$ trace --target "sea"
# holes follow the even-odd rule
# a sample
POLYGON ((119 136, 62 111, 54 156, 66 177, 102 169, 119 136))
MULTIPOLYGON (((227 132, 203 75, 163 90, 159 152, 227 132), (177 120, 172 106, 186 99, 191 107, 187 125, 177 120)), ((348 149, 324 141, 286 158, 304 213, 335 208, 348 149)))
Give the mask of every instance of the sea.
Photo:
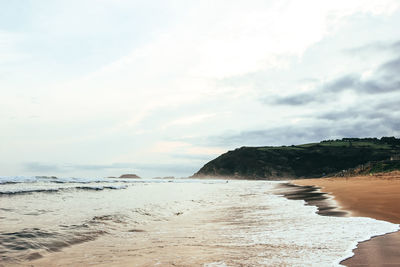
MULTIPOLYGON (((321 216, 317 206, 300 198, 287 197, 290 187, 284 187, 287 182, 209 179, 138 179, 37 177, 17 176, 2 176, 0 180, 0 266, 235 266, 340 266, 341 261, 353 255, 352 251, 358 243, 376 236, 399 230, 399 225, 364 217, 338 216, 321 216)), ((331 197, 326 197, 327 201, 335 202, 331 197)))

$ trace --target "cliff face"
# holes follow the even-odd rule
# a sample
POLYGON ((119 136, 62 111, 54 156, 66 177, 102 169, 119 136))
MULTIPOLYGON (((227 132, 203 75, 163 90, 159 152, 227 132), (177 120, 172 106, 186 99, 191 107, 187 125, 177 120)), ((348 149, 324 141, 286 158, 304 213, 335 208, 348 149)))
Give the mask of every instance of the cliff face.
POLYGON ((308 144, 293 146, 269 147, 244 147, 230 151, 207 163, 193 177, 219 177, 223 176, 240 178, 255 179, 272 179, 310 177, 320 177, 358 166, 367 162, 376 161, 388 160, 394 155, 400 154, 400 139, 384 137, 380 139, 372 138, 347 138, 339 140, 330 140, 317 143, 308 144))

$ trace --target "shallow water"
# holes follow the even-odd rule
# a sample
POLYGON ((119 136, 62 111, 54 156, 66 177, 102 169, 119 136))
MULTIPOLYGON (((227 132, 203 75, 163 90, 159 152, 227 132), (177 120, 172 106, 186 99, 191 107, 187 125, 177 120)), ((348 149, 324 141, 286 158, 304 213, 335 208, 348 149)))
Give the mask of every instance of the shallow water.
POLYGON ((66 179, 25 177, 0 177, 0 265, 72 265, 76 266, 95 265, 125 265, 150 266, 154 265, 227 266, 250 265, 281 266, 336 266, 343 259, 351 255, 351 251, 358 242, 374 236, 398 230, 398 225, 366 218, 334 217, 316 215, 317 207, 307 205, 303 200, 287 199, 277 194, 282 192, 278 182, 258 181, 191 180, 150 180, 86 179, 70 178, 66 179))

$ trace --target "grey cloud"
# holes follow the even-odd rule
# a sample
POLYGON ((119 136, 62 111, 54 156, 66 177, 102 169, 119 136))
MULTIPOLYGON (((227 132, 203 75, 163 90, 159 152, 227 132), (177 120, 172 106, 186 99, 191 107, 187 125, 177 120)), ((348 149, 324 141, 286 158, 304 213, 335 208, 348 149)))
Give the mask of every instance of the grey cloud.
POLYGON ((394 42, 392 45, 392 48, 394 51, 399 52, 400 50, 400 41, 396 41, 398 42, 394 42))
POLYGON ((396 59, 388 61, 381 65, 369 80, 363 80, 359 74, 349 74, 333 80, 318 87, 313 92, 297 94, 281 97, 276 97, 272 99, 265 99, 262 101, 266 104, 284 105, 295 106, 307 105, 311 103, 323 103, 330 99, 335 98, 341 91, 351 90, 358 94, 380 94, 400 91, 400 78, 397 73, 400 73, 400 58, 396 58, 396 59))
POLYGON ((360 78, 358 75, 352 74, 351 75, 347 75, 334 80, 325 85, 323 89, 327 91, 329 91, 336 92, 354 88, 358 85, 360 78))
POLYGON ((400 97, 396 98, 398 99, 390 99, 383 102, 380 102, 375 105, 374 106, 374 110, 383 111, 390 111, 388 112, 400 111, 399 109, 400 105, 400 97))
POLYGON ((335 130, 335 135, 343 138, 344 137, 379 137, 387 135, 391 135, 393 132, 392 131, 388 131, 385 127, 381 127, 381 125, 380 121, 373 120, 369 121, 368 120, 364 121, 360 121, 356 123, 350 122, 341 125, 337 128, 335 130))
POLYGON ((342 77, 331 82, 323 87, 323 91, 328 92, 340 92, 346 90, 352 90, 357 93, 361 93, 376 94, 390 92, 400 89, 398 81, 380 81, 374 80, 362 81, 361 76, 350 75, 352 76, 348 76, 342 77))
MULTIPOLYGON (((308 104, 312 102, 321 101, 316 93, 314 94, 300 94, 284 97, 280 97, 273 100, 275 101, 273 101, 275 104, 286 105, 296 106, 308 104)), ((269 102, 267 99, 263 102, 267 102, 268 103, 269 102)))
POLYGON ((303 142, 318 141, 323 136, 330 136, 331 129, 329 126, 305 127, 285 126, 287 127, 280 127, 268 129, 263 129, 251 131, 244 131, 236 134, 216 136, 209 137, 206 141, 210 144, 233 148, 243 146, 256 146, 279 145, 289 145, 303 142))
POLYGON ((398 76, 398 75, 400 72, 400 57, 393 60, 391 60, 381 65, 379 69, 380 72, 387 73, 389 74, 398 76))
POLYGON ((363 82, 359 82, 357 87, 355 87, 356 91, 360 93, 368 93, 375 94, 389 92, 396 90, 396 84, 391 84, 387 83, 387 84, 382 83, 378 83, 377 81, 370 80, 372 81, 363 82))
POLYGON ((347 49, 343 51, 347 54, 353 55, 355 54, 366 53, 376 52, 387 51, 398 52, 400 49, 400 41, 397 41, 393 42, 375 42, 366 44, 361 46, 348 49, 347 49))
POLYGON ((245 131, 232 134, 227 133, 223 135, 209 137, 198 141, 208 145, 216 145, 232 149, 237 147, 246 146, 288 145, 321 141, 324 139, 333 139, 347 137, 369 137, 396 136, 400 136, 400 111, 398 107, 400 106, 400 99, 393 96, 393 100, 380 99, 377 103, 369 103, 365 105, 358 105, 351 108, 340 110, 334 109, 322 113, 311 113, 305 117, 308 121, 308 125, 289 125, 281 127, 274 127, 250 131, 245 131))
POLYGON ((316 118, 330 121, 335 122, 346 120, 376 120, 387 121, 396 120, 392 112, 387 110, 385 112, 377 110, 373 107, 370 109, 349 109, 341 111, 333 111, 324 113, 316 117, 316 118))
POLYGON ((332 121, 336 121, 346 119, 354 119, 359 117, 359 114, 355 112, 350 112, 347 110, 345 111, 338 111, 328 112, 320 115, 316 118, 332 121))
MULTIPOLYGON (((357 104, 348 109, 344 109, 336 105, 324 107, 318 112, 311 113, 306 117, 307 125, 289 125, 282 127, 276 127, 270 126, 263 129, 213 136, 197 141, 209 145, 216 145, 233 149, 237 147, 248 146, 285 145, 314 142, 326 139, 333 139, 347 137, 367 137, 400 136, 400 75, 400 42, 390 43, 385 46, 397 52, 397 56, 379 66, 369 79, 364 79, 361 74, 351 73, 317 86, 311 93, 301 93, 285 96, 275 96, 261 100, 266 104, 295 106, 303 106, 317 103, 324 104, 335 100, 343 91, 353 91, 357 96, 357 104)), ((373 49, 380 49, 378 46, 373 49)))
POLYGON ((385 103, 381 103, 356 109, 349 109, 342 111, 337 111, 327 112, 317 117, 319 119, 327 121, 335 125, 335 134, 344 137, 352 137, 373 136, 375 137, 396 135, 400 134, 400 122, 398 119, 400 114, 397 107, 391 103, 384 109, 378 109, 385 103))
POLYGON ((361 93, 376 94, 390 92, 395 91, 400 89, 399 85, 400 85, 399 81, 390 81, 387 76, 388 81, 381 81, 375 80, 361 81, 361 77, 351 76, 346 76, 335 80, 323 87, 323 91, 338 92, 346 90, 352 90, 357 93, 361 93))
POLYGON ((258 146, 281 145, 288 145, 305 143, 316 142, 326 139, 333 139, 347 137, 374 137, 399 135, 400 131, 400 123, 396 121, 370 120, 361 120, 363 121, 340 123, 336 122, 334 126, 332 123, 317 123, 313 126, 296 127, 290 126, 271 129, 252 131, 245 131, 235 135, 214 137, 210 137, 209 142, 227 147, 234 148, 244 146, 258 146))

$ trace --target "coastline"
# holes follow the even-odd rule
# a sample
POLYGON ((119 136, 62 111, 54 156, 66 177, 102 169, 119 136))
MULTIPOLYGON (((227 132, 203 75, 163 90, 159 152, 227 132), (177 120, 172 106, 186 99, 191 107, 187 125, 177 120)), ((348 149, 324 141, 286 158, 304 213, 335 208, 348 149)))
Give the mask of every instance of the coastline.
MULTIPOLYGON (((312 179, 292 180, 290 182, 295 185, 304 186, 315 186, 321 188, 321 191, 331 194, 339 205, 340 209, 348 211, 350 216, 359 217, 368 217, 393 223, 400 224, 400 205, 398 205, 400 198, 400 172, 393 172, 391 173, 378 174, 370 176, 342 177, 312 179)), ((400 245, 400 231, 397 232, 371 238, 371 239, 358 244, 356 249, 353 250, 354 255, 340 263, 347 266, 365 266, 392 265, 400 262, 400 253, 397 249, 400 245)))
MULTIPOLYGON (((341 210, 331 195, 314 186, 297 186, 287 182, 241 181, 188 181, 185 183, 141 183, 115 190, 67 191, 48 193, 41 192, 4 199, 3 207, 19 208, 23 213, 26 201, 38 209, 47 209, 53 212, 32 215, 28 213, 20 222, 0 235, 1 240, 27 248, 15 257, 7 266, 85 266, 89 265, 104 266, 130 266, 134 264, 140 266, 174 266, 178 265, 189 266, 236 266, 240 265, 253 266, 263 265, 274 266, 305 266, 311 263, 321 266, 337 265, 344 259, 353 255, 352 251, 361 240, 398 230, 397 225, 368 218, 338 218, 348 217, 348 213, 341 210), (76 203, 86 203, 90 205, 76 207, 76 203), (66 197, 72 200, 68 203, 61 200, 66 197), (61 217, 64 225, 57 225, 61 217), (287 201, 286 199, 306 201, 287 201)), ((13 253, 13 246, 6 252, 13 253)))
MULTIPOLYGON (((116 191, 92 191, 93 205, 85 211, 91 210, 100 203, 108 203, 110 199, 119 199, 117 206, 93 212, 89 217, 97 218, 95 224, 89 225, 89 230, 104 231, 105 235, 97 236, 88 242, 76 243, 58 250, 47 250, 60 242, 66 242, 65 236, 58 237, 45 244, 45 249, 28 251, 30 259, 15 261, 15 266, 85 266, 89 265, 104 266, 190 266, 307 266, 311 263, 317 266, 336 266, 346 256, 352 256, 352 249, 357 243, 353 240, 366 240, 373 233, 377 235, 397 230, 393 225, 382 221, 376 222, 368 218, 339 218, 347 215, 338 212, 331 196, 314 187, 295 186, 285 183, 254 181, 208 182, 200 183, 190 182, 185 184, 157 183, 150 185, 141 184, 116 191), (165 192, 163 199, 152 199, 153 193, 165 192), (302 201, 289 201, 283 197, 281 193, 292 199, 304 199, 307 204, 302 201), (144 203, 154 203, 150 206, 138 206, 140 199, 144 203), (137 196, 130 202, 132 214, 126 204, 133 196, 137 196), (317 205, 319 211, 322 216, 315 214, 317 205), (175 198, 180 191, 183 198, 175 198), (315 227, 310 227, 311 222, 315 227)), ((88 194, 80 195, 74 194, 81 203, 88 194)), ((46 232, 54 232, 54 227, 46 228, 39 227, 46 232)), ((60 210, 71 210, 63 203, 60 210)), ((76 228, 75 219, 68 224, 76 228)), ((60 198, 59 194, 51 194, 55 199, 60 198)), ((46 199, 43 205, 47 205, 48 195, 43 195, 46 199)), ((82 231, 71 233, 75 237, 82 231)))

